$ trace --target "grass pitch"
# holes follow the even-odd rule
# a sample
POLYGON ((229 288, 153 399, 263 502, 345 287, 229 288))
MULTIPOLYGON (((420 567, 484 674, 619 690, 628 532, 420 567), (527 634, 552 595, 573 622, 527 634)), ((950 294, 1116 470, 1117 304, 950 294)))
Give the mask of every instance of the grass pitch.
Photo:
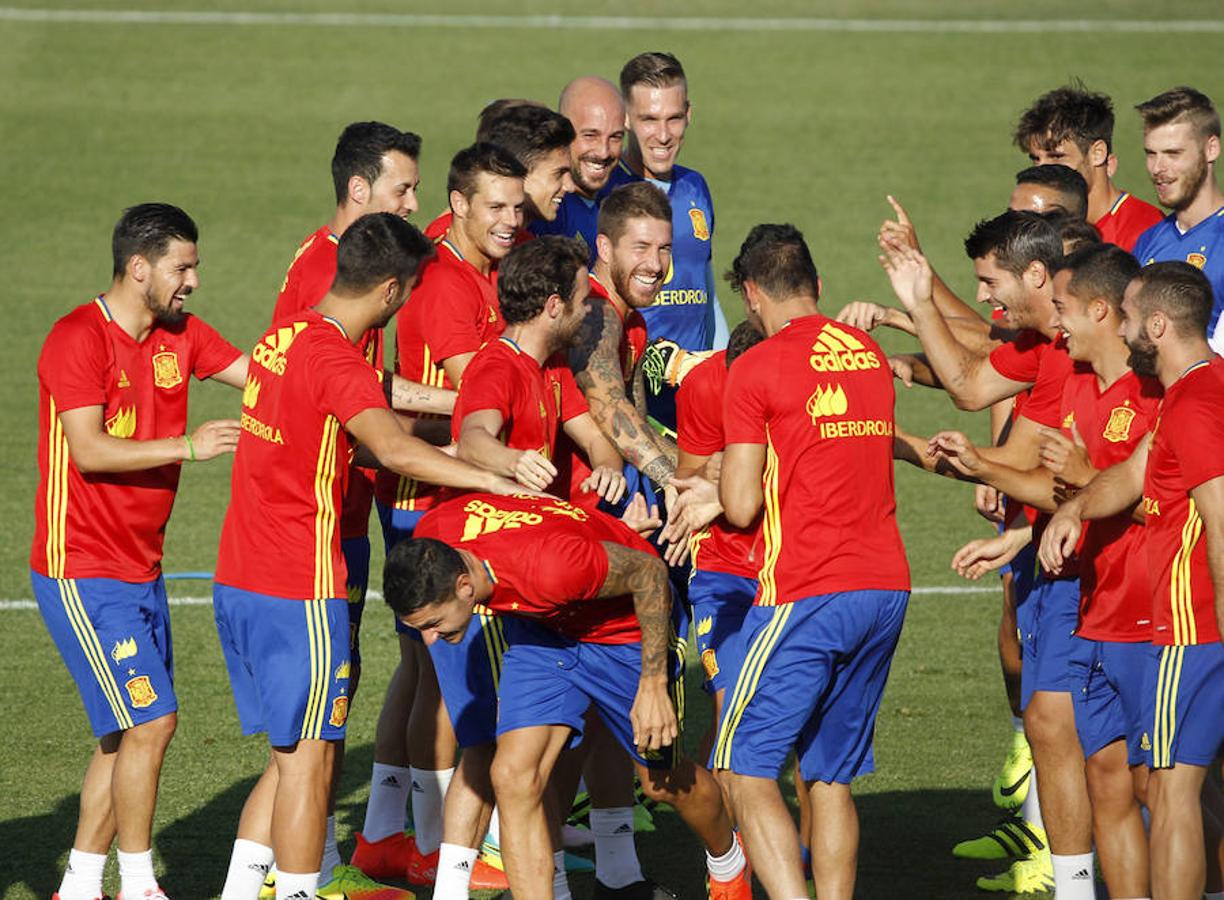
MULTIPOLYGON (((1025 158, 1009 144, 1013 120, 1034 96, 1075 76, 1116 99, 1119 184, 1150 200, 1133 104, 1176 84, 1191 83, 1224 103, 1216 32, 1008 31, 1007 20, 1040 21, 1067 14, 1065 4, 1036 0, 1019 9, 1001 2, 850 0, 676 3, 663 10, 644 0, 599 10, 574 2, 481 3, 463 0, 412 12, 523 14, 905 18, 998 20, 994 32, 570 29, 55 22, 0 19, 0 129, 5 143, 0 178, 8 214, 0 220, 0 280, 7 333, 0 441, 6 488, 0 496, 0 599, 27 600, 37 420, 34 362, 50 323, 109 284, 108 234, 122 207, 154 198, 183 205, 201 225, 202 283, 190 306, 242 347, 259 336, 297 243, 331 215, 328 164, 336 136, 346 122, 377 117, 424 135, 421 226, 444 205, 445 170, 452 152, 470 142, 478 108, 498 96, 524 96, 552 102, 567 79, 590 71, 614 78, 624 60, 645 49, 672 49, 688 69, 695 118, 681 161, 707 175, 716 203, 715 262, 725 269, 751 224, 790 220, 804 230, 823 274, 828 312, 850 300, 890 296, 875 259, 874 235, 892 192, 908 206, 934 265, 966 296, 973 288, 959 243, 973 222, 1002 208, 1025 158)), ((915 595, 880 717, 876 773, 855 786, 863 825, 859 896, 974 897, 973 879, 995 868, 953 861, 947 849, 994 822, 987 786, 1005 749, 1007 714, 994 659, 997 595, 915 595)), ((55 888, 72 837, 79 779, 91 747, 81 706, 35 611, 0 610, 0 669, 16 724, 0 735, 1 840, 8 857, 0 885, 5 898, 48 896, 55 888)), ((154 838, 161 878, 173 897, 207 897, 219 892, 240 804, 266 757, 261 740, 240 738, 208 606, 174 609, 181 721, 164 770, 154 838)), ((970 511, 967 489, 908 471, 898 472, 899 505, 915 586, 951 586, 948 559, 961 543, 988 530, 970 511)), ((338 832, 345 852, 362 820, 377 707, 396 652, 386 613, 374 606, 365 625, 366 678, 352 718, 338 832)), ((211 570, 228 490, 228 464, 221 460, 186 471, 165 547, 167 572, 211 570)), ((690 897, 701 896, 701 856, 673 814, 660 812, 658 832, 638 839, 644 868, 690 897)), ((897 420, 918 434, 956 425, 983 439, 985 422, 956 412, 938 393, 900 390, 897 420)), ((1113 0, 1073 12, 1079 18, 1167 20, 1172 5, 1113 0)), ((336 11, 322 0, 218 0, 195 9, 282 12, 336 11)), ((234 414, 238 400, 228 389, 205 384, 193 398, 192 422, 234 414)), ((26 0, 23 9, 185 10, 189 4, 113 1, 79 3, 26 0)), ((1219 16, 1213 0, 1182 0, 1176 10, 1183 19, 1219 16)), ((708 715, 697 697, 686 740, 693 747, 708 715)), ((347 5, 345 12, 405 12, 386 0, 347 5)), ((177 595, 207 595, 207 583, 175 583, 177 595)), ((724 290, 722 301, 732 322, 742 317, 737 297, 724 290)), ((575 880, 576 897, 590 892, 588 876, 575 880)), ((886 334, 887 349, 911 346, 886 334)))

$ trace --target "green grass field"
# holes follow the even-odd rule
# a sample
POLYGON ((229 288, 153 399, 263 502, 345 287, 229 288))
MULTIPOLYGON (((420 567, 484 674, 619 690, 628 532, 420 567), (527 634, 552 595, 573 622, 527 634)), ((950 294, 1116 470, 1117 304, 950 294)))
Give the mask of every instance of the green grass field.
MULTIPOLYGON (((1115 97, 1120 184, 1150 200, 1134 103, 1186 82, 1224 101, 1217 32, 852 32, 809 30, 508 29, 504 28, 38 22, 3 18, 4 9, 188 9, 317 12, 335 8, 322 0, 221 0, 205 3, 27 1, 0 9, 0 129, 3 139, 0 281, 7 334, 0 428, 0 599, 30 599, 27 564, 36 478, 36 356, 50 323, 109 284, 109 232, 122 207, 154 198, 183 205, 201 225, 202 285, 190 307, 243 347, 259 336, 297 242, 329 217, 332 204, 328 164, 338 131, 349 121, 378 117, 424 135, 421 226, 444 205, 445 168, 453 151, 470 142, 478 109, 494 97, 523 96, 553 102, 565 80, 588 71, 614 77, 625 59, 645 49, 670 49, 688 69, 695 118, 681 161, 706 173, 716 204, 715 262, 725 268, 751 224, 791 220, 805 231, 825 280, 827 312, 851 300, 889 295, 875 258, 874 236, 891 192, 910 208, 930 257, 954 287, 970 295, 973 281, 959 244, 973 222, 1002 208, 1025 158, 1010 145, 1010 125, 1032 97, 1075 76, 1115 97)), ((998 867, 957 862, 947 852, 953 842, 983 831, 996 817, 987 791, 1009 728, 994 650, 996 594, 916 594, 879 720, 877 773, 856 785, 863 825, 860 897, 974 897, 973 879, 998 867)), ((73 834, 79 777, 91 747, 80 701, 34 610, 0 609, 0 671, 15 724, 0 735, 0 845, 6 850, 0 885, 5 898, 47 897, 55 888, 73 834)), ((240 738, 208 606, 181 606, 174 611, 181 720, 165 766, 154 836, 162 881, 173 897, 208 897, 220 890, 240 804, 265 758, 262 741, 240 738)), ((460 0, 412 12, 523 14, 818 17, 1043 20, 1066 15, 1067 4, 1034 0, 1021 7, 992 0, 783 0, 656 3, 633 0, 600 10, 574 2, 483 3, 460 0)), ((971 512, 968 489, 905 470, 898 474, 899 509, 916 586, 935 588, 956 584, 947 562, 959 544, 988 530, 971 512)), ((374 606, 365 625, 366 677, 352 717, 339 827, 343 851, 362 822, 375 716, 396 651, 385 612, 374 606)), ((168 572, 212 569, 228 488, 228 464, 216 461, 187 471, 165 545, 168 572)), ((659 813, 659 831, 638 838, 645 869, 690 897, 700 896, 701 856, 673 814, 659 813)), ((1097 20, 1219 17, 1218 0, 1104 1, 1071 14, 1097 20)), ((956 413, 939 394, 913 389, 899 395, 898 422, 919 434, 954 424, 984 438, 985 421, 956 413)), ((194 395, 192 421, 235 414, 238 397, 207 384, 194 395)), ((709 715, 697 698, 687 740, 693 746, 709 715)), ((405 12, 397 3, 346 4, 344 11, 405 12)), ((205 582, 175 582, 175 595, 207 595, 205 582)), ((722 296, 730 320, 742 318, 737 297, 722 296)), ((576 897, 590 893, 590 876, 575 880, 576 897)), ((886 334, 888 349, 911 346, 886 334)))

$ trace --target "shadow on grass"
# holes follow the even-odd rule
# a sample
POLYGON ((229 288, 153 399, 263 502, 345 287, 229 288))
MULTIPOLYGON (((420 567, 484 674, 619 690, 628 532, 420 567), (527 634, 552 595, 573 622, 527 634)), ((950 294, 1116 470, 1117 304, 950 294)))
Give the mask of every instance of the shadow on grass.
POLYGON ((10 819, 0 823, 0 845, 8 849, 10 864, 4 867, 0 876, 0 896, 8 896, 22 886, 36 896, 49 896, 58 888, 62 874, 60 870, 61 856, 65 857, 74 837, 79 804, 79 795, 73 794, 61 799, 52 812, 42 815, 10 819))

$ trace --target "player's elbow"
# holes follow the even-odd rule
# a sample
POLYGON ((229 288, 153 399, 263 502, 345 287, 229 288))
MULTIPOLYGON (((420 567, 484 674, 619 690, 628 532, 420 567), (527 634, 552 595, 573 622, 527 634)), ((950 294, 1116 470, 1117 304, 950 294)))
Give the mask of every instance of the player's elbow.
POLYGON ((745 528, 751 525, 759 512, 761 501, 760 495, 747 490, 737 490, 732 487, 725 487, 720 493, 720 501, 723 507, 723 515, 732 526, 739 528, 745 528))
POLYGON ((962 411, 975 412, 983 410, 989 407, 993 401, 971 386, 956 387, 945 386, 955 406, 962 411))

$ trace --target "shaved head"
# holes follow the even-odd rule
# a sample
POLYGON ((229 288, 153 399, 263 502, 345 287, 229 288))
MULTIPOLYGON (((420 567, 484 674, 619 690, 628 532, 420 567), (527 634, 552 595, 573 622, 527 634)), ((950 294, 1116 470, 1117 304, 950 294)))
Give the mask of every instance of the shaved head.
POLYGON ((625 128, 625 105, 619 89, 606 79, 596 76, 582 76, 571 81, 562 91, 558 106, 559 113, 569 119, 574 128, 576 136, 570 147, 572 177, 579 192, 591 200, 606 185, 621 155, 625 128))

